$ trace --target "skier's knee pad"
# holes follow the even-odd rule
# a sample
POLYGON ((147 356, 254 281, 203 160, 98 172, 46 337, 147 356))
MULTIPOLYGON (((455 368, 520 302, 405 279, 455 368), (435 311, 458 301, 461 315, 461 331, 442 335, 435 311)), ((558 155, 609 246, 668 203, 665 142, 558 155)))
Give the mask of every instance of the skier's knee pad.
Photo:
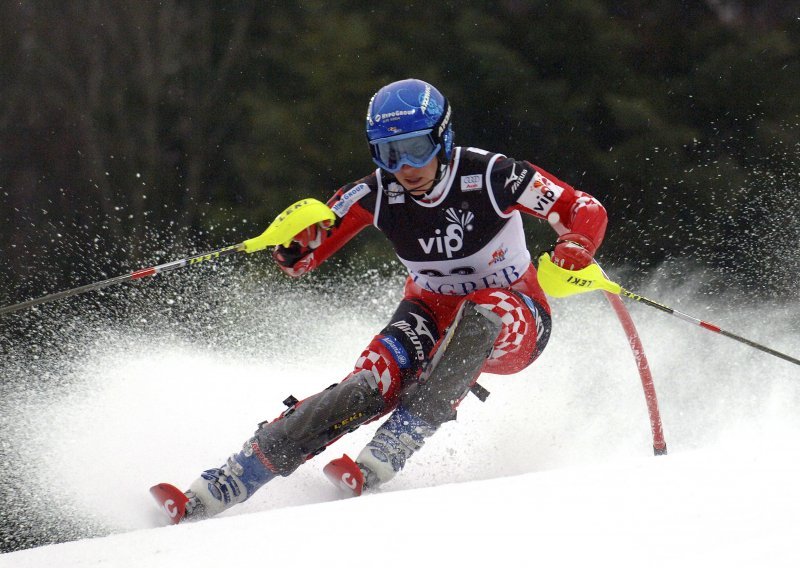
POLYGON ((385 405, 381 392, 371 372, 361 371, 317 394, 295 404, 274 421, 261 424, 254 437, 262 453, 265 464, 274 473, 284 476, 289 475, 309 457, 320 452, 333 441, 382 413, 385 405))
POLYGON ((482 289, 474 291, 465 297, 467 301, 471 301, 491 311, 499 316, 503 324, 502 334, 523 328, 530 319, 530 312, 534 307, 533 301, 522 293, 508 289, 482 289))
POLYGON ((434 428, 455 417, 455 409, 468 392, 472 384, 476 381, 482 367, 491 352, 502 326, 501 316, 471 300, 464 300, 453 322, 439 345, 427 370, 421 377, 418 384, 403 395, 402 403, 409 412, 425 421, 434 428))
POLYGON ((473 292, 467 298, 498 315, 503 325, 497 338, 490 358, 484 370, 498 374, 509 374, 519 372, 530 364, 543 350, 549 339, 551 328, 551 318, 546 309, 519 291, 503 289, 486 289, 473 292))

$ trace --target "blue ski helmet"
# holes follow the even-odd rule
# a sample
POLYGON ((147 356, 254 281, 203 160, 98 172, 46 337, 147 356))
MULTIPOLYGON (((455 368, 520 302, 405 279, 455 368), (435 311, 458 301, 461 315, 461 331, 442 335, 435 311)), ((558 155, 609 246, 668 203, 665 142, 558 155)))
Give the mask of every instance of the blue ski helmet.
POLYGON ((405 163, 413 167, 422 167, 438 155, 443 165, 451 161, 453 146, 453 134, 451 122, 451 108, 446 98, 432 85, 417 79, 406 79, 384 86, 370 100, 366 120, 366 133, 373 161, 381 168, 393 173, 399 171, 405 163))

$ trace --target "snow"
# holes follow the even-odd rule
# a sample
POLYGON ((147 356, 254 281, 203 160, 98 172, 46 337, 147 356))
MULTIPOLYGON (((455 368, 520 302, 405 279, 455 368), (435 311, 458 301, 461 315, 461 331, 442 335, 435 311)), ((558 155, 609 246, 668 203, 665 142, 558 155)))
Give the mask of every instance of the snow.
POLYGON ((796 566, 799 559, 795 541, 800 525, 796 509, 800 495, 797 464, 788 468, 779 448, 734 447, 727 450, 689 452, 673 456, 619 460, 613 464, 568 468, 493 479, 390 492, 349 499, 244 514, 173 527, 138 530, 112 536, 38 548, 0 556, 0 566, 27 567, 54 566, 163 567, 228 565, 232 562, 291 563, 320 566, 327 562, 390 566, 454 564, 481 565, 503 564, 653 566, 796 566))
MULTIPOLYGON (((458 420, 445 425, 382 492, 345 500, 321 473, 325 462, 345 452, 354 456, 374 432, 374 424, 362 427, 287 478, 276 479, 243 504, 212 520, 171 527, 152 503, 146 488, 162 480, 185 486, 203 469, 218 465, 250 436, 257 422, 277 416, 286 395, 306 396, 344 376, 372 335, 381 328, 392 305, 364 306, 348 320, 332 314, 328 296, 307 300, 317 324, 302 330, 313 349, 297 346, 298 352, 274 350, 268 345, 296 332, 294 318, 275 319, 272 314, 247 313, 259 331, 242 340, 221 342, 215 350, 174 334, 115 328, 73 365, 69 387, 23 397, 3 412, 18 413, 24 428, 14 440, 38 493, 27 505, 32 517, 5 521, 20 525, 49 516, 97 528, 58 538, 65 542, 0 555, 0 567, 59 566, 157 567, 229 565, 241 562, 375 565, 380 566, 486 564, 565 566, 798 566, 800 555, 794 540, 800 532, 800 412, 800 373, 796 366, 645 307, 628 303, 653 368, 669 455, 654 457, 645 403, 632 356, 613 313, 600 294, 555 301, 555 333, 543 357, 528 369, 513 377, 485 376, 480 382, 493 393, 485 404, 470 396, 462 405, 458 420)), ((797 357, 800 338, 795 308, 728 306, 723 297, 701 298, 688 289, 640 289, 641 293, 797 357)))

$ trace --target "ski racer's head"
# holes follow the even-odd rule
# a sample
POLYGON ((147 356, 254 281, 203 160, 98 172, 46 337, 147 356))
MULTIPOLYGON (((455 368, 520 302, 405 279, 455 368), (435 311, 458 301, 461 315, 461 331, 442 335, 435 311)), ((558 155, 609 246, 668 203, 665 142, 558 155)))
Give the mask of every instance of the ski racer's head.
POLYGON ((430 190, 440 178, 452 158, 453 146, 453 134, 451 122, 451 108, 446 98, 432 85, 417 79, 407 79, 389 84, 377 91, 370 101, 366 118, 366 133, 373 161, 382 169, 393 174, 405 189, 415 195, 421 195, 430 190))

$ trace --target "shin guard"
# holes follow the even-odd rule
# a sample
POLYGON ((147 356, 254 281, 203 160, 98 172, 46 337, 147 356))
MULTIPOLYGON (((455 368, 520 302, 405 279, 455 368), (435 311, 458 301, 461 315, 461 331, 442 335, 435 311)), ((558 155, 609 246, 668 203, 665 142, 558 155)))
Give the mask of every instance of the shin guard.
POLYGON ((491 353, 502 326, 501 317, 488 309, 468 300, 464 302, 452 324, 438 347, 427 372, 423 373, 418 384, 402 396, 401 403, 410 413, 434 428, 455 417, 455 409, 476 380, 484 363, 491 353))
POLYGON ((255 435, 254 439, 268 468, 277 475, 288 476, 308 458, 322 451, 333 441, 382 413, 386 404, 372 372, 366 370, 357 373, 319 393, 295 404, 274 421, 261 424, 255 435))

